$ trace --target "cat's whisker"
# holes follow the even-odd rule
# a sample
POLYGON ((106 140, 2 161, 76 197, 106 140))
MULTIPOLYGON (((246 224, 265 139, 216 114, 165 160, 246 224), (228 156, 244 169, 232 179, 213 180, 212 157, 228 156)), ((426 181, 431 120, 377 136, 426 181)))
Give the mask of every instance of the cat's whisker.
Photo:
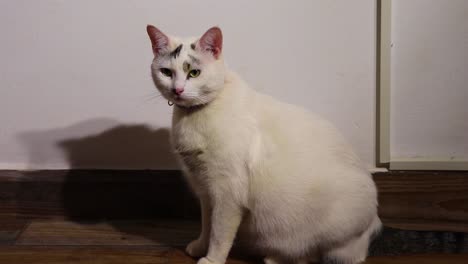
POLYGON ((147 103, 148 102, 152 101, 156 99, 160 99, 164 96, 161 94, 150 94, 152 95, 145 96, 145 99, 144 97, 143 102, 147 103))
POLYGON ((183 95, 188 96, 199 96, 198 93, 183 93, 183 95))
POLYGON ((146 98, 142 100, 143 104, 146 104, 157 101, 159 102, 162 98, 163 99, 165 98, 161 95, 157 95, 159 94, 155 95, 154 95, 150 97, 146 98))
POLYGON ((150 97, 155 95, 159 95, 160 93, 154 90, 149 93, 141 96, 144 97, 150 97))

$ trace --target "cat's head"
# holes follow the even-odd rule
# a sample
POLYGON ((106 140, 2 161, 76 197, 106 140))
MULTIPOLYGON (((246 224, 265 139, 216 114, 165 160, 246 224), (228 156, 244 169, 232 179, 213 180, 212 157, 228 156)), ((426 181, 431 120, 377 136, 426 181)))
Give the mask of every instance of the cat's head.
POLYGON ((215 98, 224 85, 225 66, 222 56, 222 31, 217 27, 212 27, 202 36, 198 39, 194 38, 182 40, 168 36, 152 25, 147 25, 147 32, 151 40, 154 57, 151 68, 154 82, 156 86, 163 96, 170 101, 179 106, 188 107, 207 104, 215 98))

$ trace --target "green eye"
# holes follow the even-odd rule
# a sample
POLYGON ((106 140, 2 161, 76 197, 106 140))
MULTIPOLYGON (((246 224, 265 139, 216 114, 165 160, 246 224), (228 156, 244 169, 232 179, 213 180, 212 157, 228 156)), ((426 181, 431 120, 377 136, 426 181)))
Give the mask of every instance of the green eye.
POLYGON ((195 70, 191 70, 188 74, 188 77, 193 78, 195 78, 199 76, 201 72, 202 71, 198 70, 194 69, 195 70))
POLYGON ((168 77, 172 77, 172 71, 170 69, 166 68, 161 68, 160 71, 162 74, 168 77))

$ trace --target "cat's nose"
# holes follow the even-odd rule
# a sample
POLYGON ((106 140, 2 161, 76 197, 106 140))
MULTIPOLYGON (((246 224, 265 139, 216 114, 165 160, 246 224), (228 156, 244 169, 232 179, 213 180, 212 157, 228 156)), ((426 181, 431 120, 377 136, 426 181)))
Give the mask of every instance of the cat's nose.
POLYGON ((183 93, 184 92, 184 88, 182 87, 178 87, 180 88, 173 88, 172 91, 174 94, 179 95, 183 93))

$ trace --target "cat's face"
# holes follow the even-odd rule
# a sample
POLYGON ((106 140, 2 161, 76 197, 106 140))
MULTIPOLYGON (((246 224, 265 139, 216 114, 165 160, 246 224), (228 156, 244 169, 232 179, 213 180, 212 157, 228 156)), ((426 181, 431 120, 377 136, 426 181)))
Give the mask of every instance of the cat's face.
POLYGON ((216 27, 211 28, 199 39, 190 39, 182 40, 168 36, 163 33, 154 26, 148 25, 147 30, 149 36, 152 44, 154 59, 151 67, 153 80, 157 88, 165 98, 177 105, 183 107, 188 107, 206 104, 212 101, 216 96, 224 84, 224 80, 225 68, 221 53, 222 49, 222 34, 220 29, 216 27))

